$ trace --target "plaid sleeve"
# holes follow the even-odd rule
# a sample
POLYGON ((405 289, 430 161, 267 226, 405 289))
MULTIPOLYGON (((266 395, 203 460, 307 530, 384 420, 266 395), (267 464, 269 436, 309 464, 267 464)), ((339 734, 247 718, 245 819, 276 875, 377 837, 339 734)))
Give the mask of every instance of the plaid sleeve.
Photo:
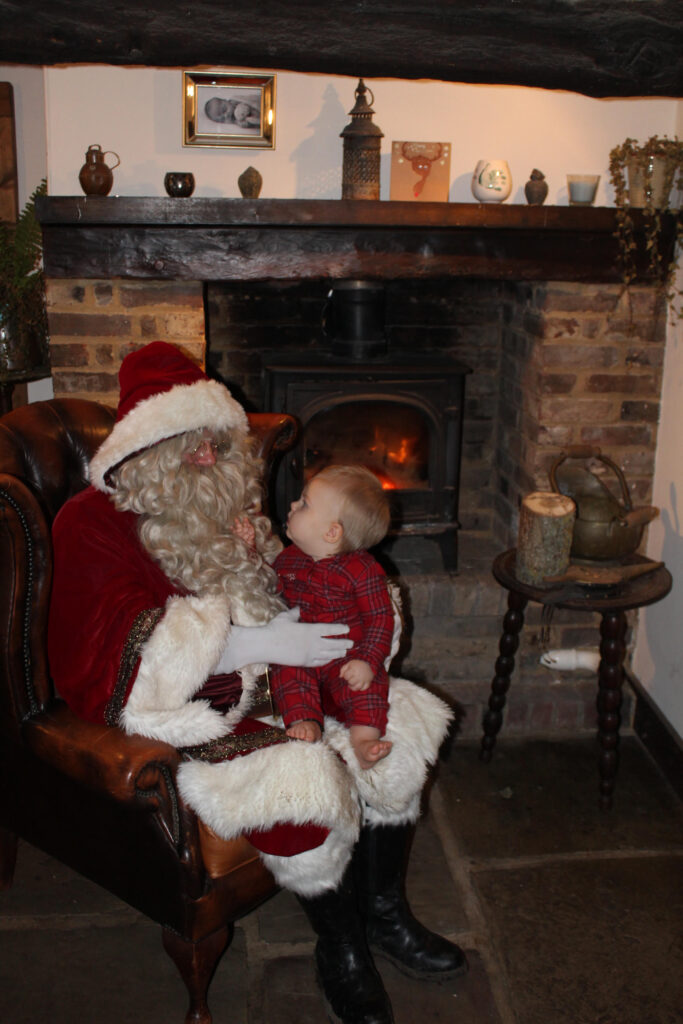
POLYGON ((350 657, 366 661, 370 664, 375 674, 381 669, 391 649, 394 622, 393 609, 389 595, 386 578, 380 567, 373 560, 356 563, 353 567, 356 603, 362 622, 363 636, 350 653, 350 657))

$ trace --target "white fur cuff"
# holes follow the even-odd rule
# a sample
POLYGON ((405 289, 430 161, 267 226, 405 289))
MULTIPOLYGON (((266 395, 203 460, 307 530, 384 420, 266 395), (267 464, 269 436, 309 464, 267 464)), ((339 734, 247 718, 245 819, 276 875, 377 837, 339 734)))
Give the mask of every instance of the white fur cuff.
POLYGON ((224 596, 198 597, 172 597, 168 602, 163 616, 142 649, 138 672, 121 718, 124 729, 179 745, 189 745, 216 738, 229 731, 229 724, 204 701, 191 703, 191 699, 211 674, 226 644, 230 629, 229 601, 224 596))
POLYGON ((389 755, 367 770, 361 770, 350 742, 348 730, 334 719, 325 719, 325 741, 344 758, 361 797, 366 805, 365 821, 375 824, 398 824, 415 822, 419 816, 421 792, 426 781, 428 768, 435 762, 453 716, 452 710, 439 698, 408 680, 393 677, 390 679, 388 724, 385 736, 393 745, 389 755))

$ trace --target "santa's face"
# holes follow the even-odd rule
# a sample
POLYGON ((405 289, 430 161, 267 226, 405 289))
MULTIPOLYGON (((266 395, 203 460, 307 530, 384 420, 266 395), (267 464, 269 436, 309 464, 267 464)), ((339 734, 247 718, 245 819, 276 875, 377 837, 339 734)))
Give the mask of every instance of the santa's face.
POLYGON ((187 463, 199 466, 206 467, 215 466, 217 458, 226 442, 218 442, 206 431, 204 435, 191 449, 183 453, 182 460, 187 463))

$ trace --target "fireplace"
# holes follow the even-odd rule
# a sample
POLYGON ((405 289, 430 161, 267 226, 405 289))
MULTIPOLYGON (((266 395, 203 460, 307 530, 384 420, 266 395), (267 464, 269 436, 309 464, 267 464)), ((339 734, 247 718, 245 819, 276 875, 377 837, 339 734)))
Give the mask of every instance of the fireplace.
POLYGON ((388 340, 386 290, 382 282, 351 279, 331 283, 321 312, 322 345, 316 350, 266 353, 263 358, 263 406, 267 411, 290 412, 298 418, 302 429, 296 447, 279 467, 271 506, 280 525, 284 523, 289 506, 312 476, 327 465, 355 463, 364 465, 375 474, 389 494, 392 515, 390 531, 375 553, 391 572, 407 566, 418 541, 435 541, 440 555, 439 568, 454 572, 457 567, 458 496, 466 366, 428 352, 428 329, 413 333, 409 353, 394 351, 388 340), (421 345, 423 352, 418 358, 413 353, 421 345))
MULTIPOLYGON (((291 501, 298 497, 306 480, 330 463, 361 463, 375 473, 390 494, 392 525, 388 536, 376 552, 391 570, 416 557, 426 541, 438 545, 442 570, 455 571, 457 564, 458 499, 466 366, 432 355, 417 360, 389 353, 371 361, 345 359, 330 353, 300 352, 264 360, 264 410, 290 412, 300 420, 301 432, 296 449, 285 457, 278 471, 272 505, 276 519, 283 524, 291 501)), ((439 560, 428 548, 421 557, 437 567, 439 560)))

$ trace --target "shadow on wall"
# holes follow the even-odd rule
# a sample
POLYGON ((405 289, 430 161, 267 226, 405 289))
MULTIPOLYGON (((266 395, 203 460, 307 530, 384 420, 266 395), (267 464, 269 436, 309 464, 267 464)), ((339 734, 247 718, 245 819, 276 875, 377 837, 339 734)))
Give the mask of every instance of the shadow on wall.
POLYGON ((328 85, 323 96, 323 106, 318 116, 306 126, 312 130, 313 134, 302 142, 292 153, 289 159, 297 165, 296 198, 319 199, 341 199, 342 143, 340 134, 348 120, 347 113, 341 102, 337 91, 332 85, 328 85))

